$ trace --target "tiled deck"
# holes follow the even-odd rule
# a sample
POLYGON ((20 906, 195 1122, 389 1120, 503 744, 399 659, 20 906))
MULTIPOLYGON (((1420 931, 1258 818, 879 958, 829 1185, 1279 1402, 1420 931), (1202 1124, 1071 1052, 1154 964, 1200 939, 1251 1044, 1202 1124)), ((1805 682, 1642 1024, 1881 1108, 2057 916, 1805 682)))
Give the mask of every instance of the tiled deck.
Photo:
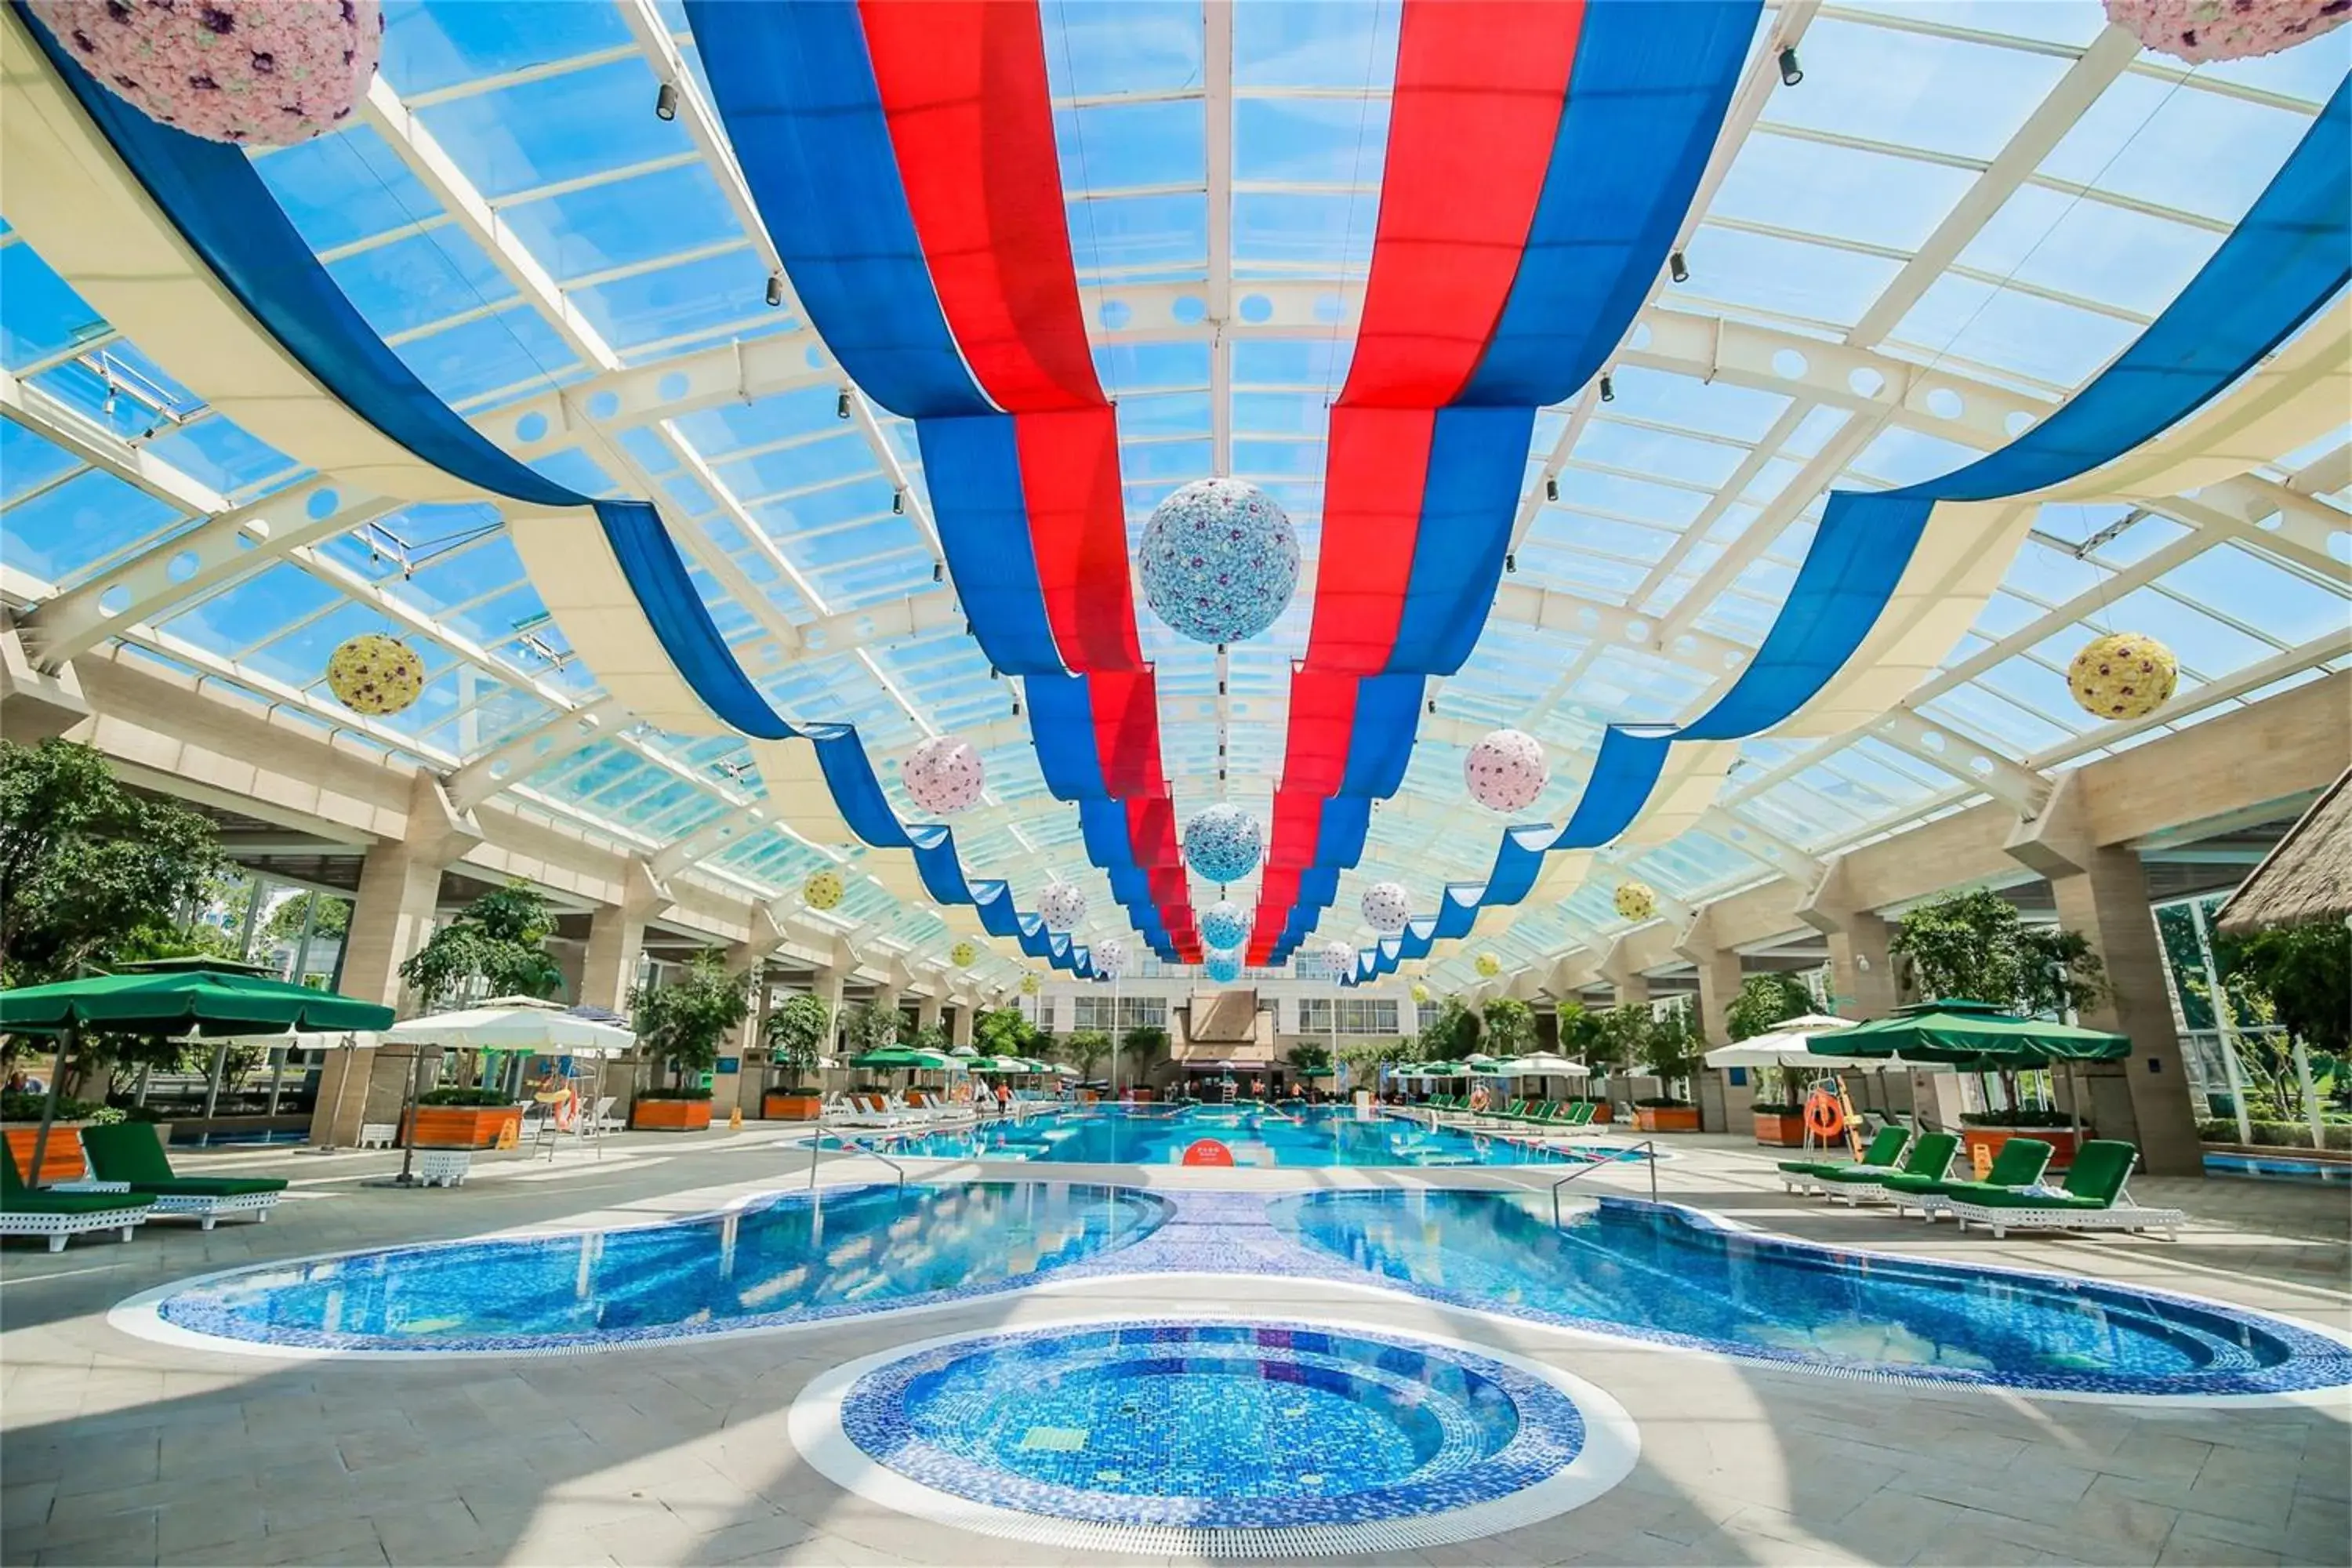
MULTIPOLYGON (((152 1225, 129 1246, 82 1239, 55 1257, 12 1243, 0 1265, 0 1558, 14 1563, 1035 1563, 1063 1560, 1040 1548, 957 1533, 846 1495, 802 1464, 784 1432, 785 1409, 815 1372, 905 1341, 1089 1313, 1243 1306, 1446 1334, 1559 1364, 1610 1391, 1640 1424, 1643 1455, 1631 1479, 1573 1514, 1521 1531, 1409 1555, 1399 1561, 1492 1564, 1569 1563, 2345 1563, 2352 1534, 2352 1404, 2183 1409, 1927 1393, 1582 1338, 1305 1279, 1107 1281, 764 1335, 559 1358, 286 1362, 149 1344, 107 1327, 105 1309, 131 1293, 210 1268, 388 1242, 689 1213, 722 1194, 804 1182, 806 1159, 764 1130, 738 1136, 616 1138, 602 1163, 490 1165, 457 1192, 385 1189, 396 1155, 244 1154, 205 1160, 202 1168, 276 1170, 299 1184, 269 1225, 152 1225)), ((1807 1238, 2083 1273, 2207 1295, 2346 1330, 2352 1210, 2341 1192, 2242 1182, 2136 1183, 2141 1201, 2187 1207, 2198 1224, 2182 1238, 1991 1239, 1782 1195, 1767 1153, 1733 1140, 1675 1139, 1661 1195, 1807 1238)), ((987 1174, 1207 1185, 1550 1183, 1549 1171, 1224 1172, 995 1165, 987 1174)), ((1639 1170, 1601 1169, 1575 1187, 1645 1194, 1639 1170)), ((837 1160, 826 1180, 887 1177, 872 1161, 837 1160)))

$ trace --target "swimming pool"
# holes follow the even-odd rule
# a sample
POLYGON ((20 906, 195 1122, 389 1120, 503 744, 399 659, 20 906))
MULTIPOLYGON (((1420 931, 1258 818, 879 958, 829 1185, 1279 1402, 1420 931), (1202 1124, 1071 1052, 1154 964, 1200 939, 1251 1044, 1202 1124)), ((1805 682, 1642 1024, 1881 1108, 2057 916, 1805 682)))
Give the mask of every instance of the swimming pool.
POLYGON ((1489 1348, 1339 1322, 1213 1319, 1097 1320, 956 1336, 872 1355, 813 1381, 790 1413, 793 1441, 819 1470, 853 1491, 942 1522, 1069 1547, 1199 1556, 1315 1554, 1456 1541, 1552 1516, 1597 1494, 1631 1472, 1639 1436, 1620 1405, 1562 1372, 1489 1348))
POLYGON ((117 1314, 150 1312, 171 1329, 254 1343, 334 1352, 523 1352, 570 1350, 717 1333, 967 1297, 1014 1287, 1142 1239, 1168 1217, 1164 1201, 1130 1188, 1010 1181, 936 1187, 856 1186, 776 1196, 723 1213, 636 1227, 389 1248, 238 1270, 183 1283, 125 1304, 117 1314))
POLYGON ((851 1133, 857 1142, 904 1156, 1083 1163, 1175 1164, 1200 1140, 1223 1144, 1235 1165, 1255 1167, 1402 1166, 1484 1166, 1588 1163, 1599 1159, 1643 1157, 1633 1151, 1601 1146, 1564 1149, 1373 1112, 1360 1115, 1351 1108, 1302 1107, 1295 1110, 1188 1107, 1184 1108, 1107 1108, 1052 1112, 954 1131, 851 1133))
POLYGON ((1685 1210, 1607 1198, 1556 1228, 1547 1196, 1492 1191, 1381 1190, 1305 1194, 1275 1200, 1268 1218, 1303 1245, 1438 1300, 1741 1356, 1849 1373, 2053 1392, 2204 1395, 2284 1392, 2352 1383, 2352 1347, 2282 1321, 2085 1279, 1845 1251, 1729 1230, 1685 1210))

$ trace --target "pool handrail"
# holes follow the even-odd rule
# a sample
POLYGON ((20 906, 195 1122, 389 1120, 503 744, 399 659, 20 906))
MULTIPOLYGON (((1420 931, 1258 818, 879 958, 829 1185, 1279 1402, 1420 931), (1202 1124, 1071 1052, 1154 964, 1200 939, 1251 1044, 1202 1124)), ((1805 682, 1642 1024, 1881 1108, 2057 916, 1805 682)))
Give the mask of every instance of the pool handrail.
POLYGON ((846 1148, 856 1150, 889 1166, 897 1174, 898 1187, 902 1190, 907 1183, 908 1171, 901 1163, 871 1146, 838 1129, 827 1129, 820 1118, 809 1141, 812 1151, 808 1184, 811 1190, 815 1189, 820 1153, 824 1139, 829 1135, 846 1148))
MULTIPOLYGON (((1607 1159, 1584 1164, 1559 1178, 1550 1185, 1556 1229, 1561 1226, 1560 1187, 1599 1169, 1622 1163, 1620 1160, 1607 1159)), ((1645 1140, 1630 1146, 1633 1151, 1648 1150, 1648 1157, 1646 1162, 1650 1190, 1650 1202, 1658 1202, 1656 1145, 1654 1140, 1645 1140)))

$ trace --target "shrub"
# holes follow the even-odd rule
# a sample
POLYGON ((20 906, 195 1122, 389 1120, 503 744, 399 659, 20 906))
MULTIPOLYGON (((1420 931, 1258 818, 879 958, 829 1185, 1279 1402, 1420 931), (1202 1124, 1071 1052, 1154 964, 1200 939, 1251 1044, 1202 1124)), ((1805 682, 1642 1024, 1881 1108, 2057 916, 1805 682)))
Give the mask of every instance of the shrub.
POLYGON ((465 1087, 442 1087, 425 1091, 418 1098, 418 1104, 427 1106, 467 1107, 507 1107, 515 1103, 513 1097, 499 1089, 465 1087))
POLYGON ((1801 1114, 1802 1109, 1800 1105, 1776 1102, 1757 1102, 1750 1105, 1750 1110, 1755 1115, 1765 1116, 1789 1117, 1801 1114))
POLYGON ((1637 1108, 1647 1109, 1688 1108, 1691 1102, 1671 1096, 1639 1097, 1633 1102, 1637 1108))
POLYGON ((2073 1121, 2065 1111, 2047 1108, 2031 1109, 2013 1108, 2006 1110, 1963 1112, 1958 1119, 1963 1126, 2006 1128, 2066 1129, 2074 1125, 2073 1121))
POLYGON ((711 1089, 692 1086, 651 1088, 641 1091, 636 1098, 643 1100, 660 1100, 709 1101, 713 1098, 711 1089))
MULTIPOLYGON (((0 1121, 11 1122, 37 1122, 42 1119, 47 1100, 46 1093, 8 1092, 0 1094, 0 1121)), ((110 1109, 96 1103, 60 1097, 55 1111, 56 1121, 96 1121, 99 1112, 110 1109)), ((121 1120, 119 1112, 113 1119, 121 1120)))

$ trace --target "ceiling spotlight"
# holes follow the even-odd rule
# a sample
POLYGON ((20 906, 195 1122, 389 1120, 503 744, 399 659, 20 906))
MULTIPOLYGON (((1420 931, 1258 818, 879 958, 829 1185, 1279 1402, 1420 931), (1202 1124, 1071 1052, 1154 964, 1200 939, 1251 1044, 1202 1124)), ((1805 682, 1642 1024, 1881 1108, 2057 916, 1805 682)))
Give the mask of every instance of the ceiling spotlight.
POLYGON ((106 390, 101 407, 102 414, 111 419, 117 413, 119 400, 117 388, 110 377, 106 384, 106 390))
POLYGON ((1547 502, 1557 502, 1559 498, 1559 481, 1556 475, 1548 475, 1545 481, 1545 499, 1547 502))
MULTIPOLYGON (((849 420, 852 416, 850 392, 845 387, 837 394, 836 407, 836 416, 843 420, 849 420)), ((1677 253, 1677 263, 1679 260, 1679 253, 1677 253)))
POLYGON ((765 301, 770 308, 781 308, 784 302, 784 281, 782 273, 779 270, 771 273, 766 282, 765 301))
POLYGON ((1669 254, 1669 276, 1675 284, 1686 283, 1690 275, 1684 253, 1678 249, 1669 254))
POLYGON ((1783 85, 1792 87, 1800 84, 1803 79, 1797 50, 1793 45, 1783 47, 1778 56, 1778 64, 1783 85))
POLYGON ((656 118, 665 121, 674 121, 677 117, 678 95, 674 82, 663 81, 658 88, 655 108, 656 118))
POLYGON ((1023 710, 1022 702, 1017 695, 1012 700, 1012 716, 1016 717, 1021 716, 1023 710))
POLYGON ((891 510, 893 515, 904 515, 906 508, 906 495, 904 489, 894 489, 891 510))
POLYGON ((1507 552, 1504 561, 1505 570, 1507 574, 1516 574, 1516 552, 1507 552))
MULTIPOLYGON (((944 579, 944 571, 943 563, 935 560, 932 566, 931 576, 935 584, 942 583, 944 579)), ((968 621, 967 626, 967 634, 970 628, 968 621)))

